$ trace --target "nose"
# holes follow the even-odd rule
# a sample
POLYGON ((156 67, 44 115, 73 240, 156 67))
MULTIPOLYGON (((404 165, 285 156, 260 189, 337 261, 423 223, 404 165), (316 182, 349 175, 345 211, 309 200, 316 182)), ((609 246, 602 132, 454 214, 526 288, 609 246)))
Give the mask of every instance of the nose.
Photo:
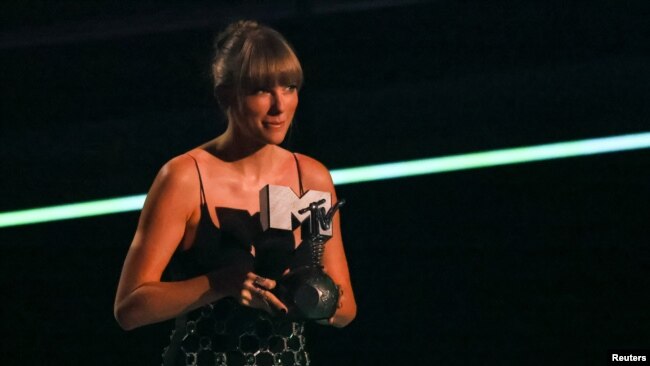
POLYGON ((275 115, 280 114, 284 111, 286 103, 285 98, 286 96, 283 95, 281 91, 275 90, 272 94, 271 105, 271 107, 269 113, 270 114, 275 115))

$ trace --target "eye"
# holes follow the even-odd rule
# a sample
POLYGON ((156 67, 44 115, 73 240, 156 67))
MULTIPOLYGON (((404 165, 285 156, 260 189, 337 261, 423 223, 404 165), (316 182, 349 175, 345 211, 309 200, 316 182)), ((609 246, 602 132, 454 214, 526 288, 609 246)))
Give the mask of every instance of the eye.
POLYGON ((297 90, 297 86, 292 84, 285 86, 285 90, 288 91, 292 92, 296 90, 297 90))
POLYGON ((267 88, 253 88, 251 94, 254 95, 261 95, 266 94, 270 92, 267 88))

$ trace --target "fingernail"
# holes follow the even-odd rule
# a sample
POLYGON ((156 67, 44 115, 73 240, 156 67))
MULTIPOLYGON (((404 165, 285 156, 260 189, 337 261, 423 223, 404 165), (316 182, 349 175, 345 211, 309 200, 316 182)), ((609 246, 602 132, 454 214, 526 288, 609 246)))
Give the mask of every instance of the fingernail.
POLYGON ((285 316, 287 314, 287 310, 283 308, 280 309, 281 313, 283 313, 285 316))

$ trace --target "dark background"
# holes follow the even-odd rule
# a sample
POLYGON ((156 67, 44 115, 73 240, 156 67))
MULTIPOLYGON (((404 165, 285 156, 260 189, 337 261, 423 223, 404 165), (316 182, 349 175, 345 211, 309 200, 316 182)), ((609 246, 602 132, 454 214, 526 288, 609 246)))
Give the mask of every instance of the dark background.
MULTIPOLYGON (((225 127, 211 97, 209 68, 214 34, 232 20, 253 17, 280 30, 294 44, 307 76, 288 148, 316 157, 332 169, 383 162, 647 131, 650 91, 648 1, 362 1, 132 2, 99 0, 85 2, 7 1, 0 10, 1 122, 0 147, 0 212, 146 192, 161 164, 218 134, 225 127)), ((310 326, 308 342, 316 365, 437 364, 441 365, 606 364, 608 349, 650 348, 648 213, 648 149, 628 152, 340 186, 337 193, 349 201, 343 212, 344 238, 359 310, 357 319, 344 330, 310 326)), ((123 332, 112 318, 112 304, 121 266, 137 223, 138 212, 0 229, 2 316, 1 365, 156 365, 168 338, 169 322, 123 332)))

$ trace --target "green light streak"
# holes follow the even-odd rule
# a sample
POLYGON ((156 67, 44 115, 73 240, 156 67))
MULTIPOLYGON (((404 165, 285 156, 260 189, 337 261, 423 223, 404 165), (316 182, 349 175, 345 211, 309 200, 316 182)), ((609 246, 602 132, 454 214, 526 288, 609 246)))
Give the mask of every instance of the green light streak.
MULTIPOLYGON (((503 149, 447 156, 332 170, 331 174, 335 184, 340 185, 455 171, 564 158, 648 148, 650 148, 650 132, 641 133, 523 147, 503 149)), ((146 196, 145 194, 131 196, 15 211, 0 213, 0 228, 14 226, 127 212, 141 210, 146 196)))
POLYGON ((629 150, 641 149, 650 147, 650 132, 565 142, 471 153, 398 162, 335 170, 331 171, 334 182, 338 185, 430 174, 489 167, 554 159, 624 151, 629 150))
POLYGON ((0 213, 0 228, 5 227, 31 224, 62 220, 79 218, 141 210, 146 195, 142 194, 117 198, 98 200, 39 208, 28 209, 3 213, 0 213))

